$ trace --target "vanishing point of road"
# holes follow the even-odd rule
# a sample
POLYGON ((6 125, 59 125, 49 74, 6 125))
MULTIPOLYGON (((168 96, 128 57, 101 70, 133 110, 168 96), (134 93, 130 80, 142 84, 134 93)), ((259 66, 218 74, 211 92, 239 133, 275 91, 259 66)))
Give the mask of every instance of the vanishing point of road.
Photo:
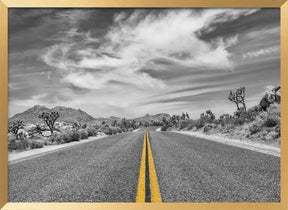
POLYGON ((8 202, 280 202, 280 158, 270 155, 206 140, 171 132, 143 131, 119 134, 77 145, 58 151, 22 161, 8 164, 8 202))

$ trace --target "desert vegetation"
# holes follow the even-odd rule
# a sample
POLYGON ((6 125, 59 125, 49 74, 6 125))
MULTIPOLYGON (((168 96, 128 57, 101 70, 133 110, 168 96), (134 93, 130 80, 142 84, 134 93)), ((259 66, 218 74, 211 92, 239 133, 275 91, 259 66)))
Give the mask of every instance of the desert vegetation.
POLYGON ((161 127, 161 131, 170 131, 177 130, 202 132, 206 134, 215 134, 223 135, 230 138, 245 139, 280 145, 280 93, 279 95, 280 85, 269 92, 265 92, 265 94, 258 104, 253 107, 247 108, 245 101, 245 87, 241 87, 234 91, 230 90, 227 99, 236 104, 236 111, 231 114, 227 113, 223 114, 217 118, 212 110, 207 110, 199 115, 199 119, 191 119, 187 112, 183 112, 179 115, 169 115, 164 113, 155 115, 146 115, 140 118, 130 119, 114 117, 95 119, 83 111, 64 107, 57 107, 50 109, 38 105, 24 112, 23 115, 17 114, 15 119, 9 120, 8 133, 8 151, 18 151, 41 148, 47 145, 61 144, 88 139, 90 137, 109 135, 132 131, 142 127, 150 127, 154 126, 161 127))
POLYGON ((93 137, 107 135, 112 135, 125 132, 130 132, 141 127, 156 126, 164 126, 160 116, 156 117, 148 115, 138 119, 130 119, 113 117, 100 119, 94 119, 84 112, 80 110, 74 110, 70 108, 58 107, 51 110, 45 107, 42 107, 38 105, 25 112, 25 116, 17 115, 20 119, 28 119, 26 123, 23 120, 15 119, 9 121, 8 137, 8 151, 21 151, 31 149, 43 148, 44 146, 62 144, 88 139, 89 137, 93 137), (75 119, 68 115, 72 115, 76 113, 75 119), (81 119, 78 122, 77 119, 81 119), (64 118, 65 122, 62 121, 64 118))
POLYGON ((265 93, 258 105, 247 109, 245 102, 245 87, 241 87, 234 92, 230 91, 227 99, 236 104, 236 111, 232 114, 226 113, 216 118, 215 114, 210 110, 200 114, 198 119, 183 118, 181 115, 174 115, 168 120, 163 118, 163 126, 161 127, 161 131, 170 131, 177 130, 201 132, 208 134, 219 135, 231 138, 241 139, 261 142, 267 144, 280 145, 280 101, 281 97, 278 91, 280 90, 280 86, 278 86, 269 91, 265 92, 265 93))

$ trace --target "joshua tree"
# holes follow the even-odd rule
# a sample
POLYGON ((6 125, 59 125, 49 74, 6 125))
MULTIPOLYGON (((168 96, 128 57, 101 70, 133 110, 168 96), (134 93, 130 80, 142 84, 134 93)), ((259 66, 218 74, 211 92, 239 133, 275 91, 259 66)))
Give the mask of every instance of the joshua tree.
POLYGON ((215 115, 211 110, 207 110, 206 113, 201 113, 200 118, 202 121, 210 121, 208 122, 215 120, 215 115))
POLYGON ((182 114, 181 119, 184 120, 186 119, 186 114, 182 112, 182 114))
POLYGON ((117 126, 117 120, 113 120, 111 123, 112 126, 117 126))
POLYGON ((120 122, 120 127, 127 128, 129 127, 129 123, 127 119, 126 118, 122 118, 120 122))
POLYGON ((162 121, 164 125, 167 124, 168 124, 168 122, 166 118, 164 117, 163 116, 162 121))
POLYGON ((8 128, 8 132, 9 132, 13 133, 16 137, 16 139, 18 139, 18 135, 16 134, 18 134, 18 130, 24 127, 24 125, 23 121, 19 120, 15 120, 17 121, 14 121, 10 124, 8 128))
POLYGON ((246 111, 245 96, 245 87, 242 87, 238 88, 235 92, 231 91, 230 92, 229 97, 228 95, 228 99, 236 104, 237 108, 237 110, 244 109, 242 110, 246 111), (241 103, 243 107, 238 106, 240 105, 241 103))
POLYGON ((207 115, 209 119, 214 120, 215 120, 215 116, 213 112, 211 110, 207 110, 206 113, 206 117, 207 115))
POLYGON ((137 121, 133 120, 132 119, 130 127, 133 127, 131 128, 136 129, 136 122, 137 121))
POLYGON ((58 112, 52 111, 50 112, 41 112, 43 113, 39 115, 39 118, 43 119, 49 128, 51 132, 51 134, 53 133, 54 129, 54 125, 56 121, 59 117, 60 116, 58 112))

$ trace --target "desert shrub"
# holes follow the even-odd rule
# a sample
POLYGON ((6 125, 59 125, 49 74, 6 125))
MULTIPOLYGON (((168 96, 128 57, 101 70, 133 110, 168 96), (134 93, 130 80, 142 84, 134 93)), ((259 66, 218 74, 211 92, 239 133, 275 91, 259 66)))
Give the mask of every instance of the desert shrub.
MULTIPOLYGON (((105 133, 107 135, 112 135, 113 133, 112 128, 111 128, 107 125, 105 126, 103 126, 97 131, 105 133)), ((126 130, 127 132, 127 129, 126 130)))
POLYGON ((210 124, 206 125, 205 125, 203 129, 203 132, 206 133, 213 129, 213 125, 208 125, 210 124))
POLYGON ((44 143, 40 141, 32 140, 30 143, 30 148, 32 149, 43 148, 44 147, 44 143))
POLYGON ((236 127, 236 125, 232 123, 230 124, 228 124, 225 129, 227 132, 228 132, 235 129, 236 127))
MULTIPOLYGON (((111 132, 113 132, 111 128, 108 124, 103 124, 98 130, 97 132, 101 132, 106 134, 107 135, 112 135, 113 133, 111 132)), ((120 128, 124 129, 126 128, 122 127, 120 128)), ((127 131, 127 128, 126 129, 127 131)))
POLYGON ((123 132, 121 128, 120 127, 116 127, 117 134, 118 133, 122 133, 123 132))
POLYGON ((84 129, 79 129, 78 132, 80 136, 80 139, 87 139, 88 137, 88 131, 84 129))
POLYGON ((117 134, 117 128, 115 127, 111 127, 112 134, 117 134))
POLYGON ((232 120, 230 121, 236 125, 242 125, 246 122, 251 122, 255 120, 259 114, 259 111, 257 109, 253 108, 252 108, 247 111, 246 111, 242 109, 238 110, 235 113, 234 111, 234 116, 232 120))
POLYGON ((180 130, 184 129, 191 130, 195 125, 196 124, 194 120, 190 119, 186 120, 182 120, 179 122, 179 126, 180 130))
POLYGON ((163 125, 161 128, 161 131, 167 131, 167 130, 170 126, 166 124, 167 125, 163 125))
POLYGON ((15 150, 22 151, 28 148, 29 147, 29 143, 28 143, 27 139, 17 140, 13 140, 15 139, 11 140, 8 143, 8 150, 11 151, 15 150))
POLYGON ((69 131, 66 133, 68 136, 66 143, 72 142, 75 141, 80 141, 80 134, 78 130, 72 130, 74 131, 69 131))
POLYGON ((27 131, 29 136, 31 137, 29 138, 39 137, 37 136, 41 135, 43 130, 40 126, 41 125, 36 125, 36 126, 31 128, 27 131))
POLYGON ((226 126, 228 124, 233 123, 231 122, 233 118, 230 114, 226 113, 227 114, 222 114, 219 118, 219 119, 214 122, 217 124, 221 124, 222 127, 226 126))
POLYGON ((153 121, 153 126, 162 126, 164 123, 160 121, 155 121, 154 123, 153 121))
POLYGON ((257 120, 261 119, 259 120, 263 121, 266 120, 268 116, 268 113, 266 112, 261 112, 256 119, 257 120))
POLYGON ((281 127, 280 122, 275 128, 275 132, 276 132, 278 137, 280 138, 281 134, 281 127))
POLYGON ((205 123, 204 120, 200 119, 198 120, 196 120, 195 123, 196 128, 199 129, 203 127, 204 127, 205 123))
MULTIPOLYGON (((51 143, 49 139, 46 138, 42 140, 42 141, 45 146, 50 145, 51 145, 51 143)), ((33 139, 32 138, 32 140, 33 140, 33 139)))
POLYGON ((66 133, 68 132, 64 132, 59 135, 60 141, 62 143, 66 143, 70 142, 70 136, 66 133))
POLYGON ((273 127, 279 124, 280 123, 280 119, 277 115, 273 114, 268 114, 267 118, 264 122, 264 125, 267 127, 273 127))
POLYGON ((277 132, 273 131, 272 131, 268 133, 265 137, 266 140, 271 142, 275 142, 275 140, 279 139, 280 136, 279 136, 277 132))
POLYGON ((134 129, 131 127, 130 126, 127 130, 128 132, 132 132, 134 129))
POLYGON ((187 127, 188 127, 188 122, 185 120, 180 120, 179 123, 179 129, 181 130, 187 127))
POLYGON ((253 124, 249 126, 249 130, 251 135, 255 134, 261 131, 262 130, 261 126, 257 125, 259 124, 254 123, 253 124))
POLYGON ((59 133, 54 132, 54 134, 53 132, 49 138, 49 140, 51 143, 55 143, 56 141, 57 144, 61 144, 62 143, 61 140, 61 134, 59 133))
POLYGON ((120 128, 122 132, 127 132, 129 130, 127 128, 121 127, 120 128))
POLYGON ((96 136, 97 132, 97 129, 93 127, 87 127, 86 129, 88 133, 88 137, 92 136, 96 136))
POLYGON ((267 109, 268 113, 273 113, 279 116, 280 118, 281 114, 281 108, 280 104, 273 104, 267 109))
POLYGON ((29 143, 28 143, 27 139, 21 139, 23 140, 16 141, 18 149, 17 147, 17 149, 21 151, 27 149, 29 147, 29 143))
POLYGON ((256 118, 259 114, 261 112, 259 108, 257 107, 259 106, 253 106, 255 107, 251 107, 251 108, 247 110, 248 119, 251 121, 253 121, 255 118, 256 120, 256 118))
POLYGON ((16 137, 14 138, 16 139, 9 140, 8 143, 8 151, 10 151, 17 150, 16 137))
POLYGON ((239 125, 243 125, 245 122, 245 118, 232 118, 231 121, 234 125, 238 126, 239 125))
POLYGON ((188 130, 192 130, 195 126, 195 121, 193 119, 193 122, 188 124, 187 129, 188 130))
MULTIPOLYGON (((280 125, 281 114, 280 109, 280 105, 277 105, 275 104, 271 106, 267 109, 267 113, 265 117, 264 118, 264 126, 269 127, 274 127, 278 125, 278 124, 280 125)), ((280 126, 279 127, 280 129, 280 126)))
MULTIPOLYGON (((215 118, 216 119, 215 115, 211 110, 207 110, 206 113, 201 113, 200 118, 201 122, 202 120, 204 124, 206 123, 210 123, 214 122, 215 118)), ((203 124, 202 128, 204 126, 203 124)), ((199 125, 201 125, 200 123, 199 125)))
POLYGON ((17 139, 15 135, 8 135, 8 142, 12 141, 16 141, 17 139))

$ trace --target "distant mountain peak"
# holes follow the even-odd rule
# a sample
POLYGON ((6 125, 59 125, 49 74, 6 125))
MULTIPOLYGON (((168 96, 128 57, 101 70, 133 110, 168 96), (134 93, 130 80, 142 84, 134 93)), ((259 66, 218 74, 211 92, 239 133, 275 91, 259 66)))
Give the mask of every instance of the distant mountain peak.
POLYGON ((36 105, 30 108, 31 109, 41 109, 45 108, 49 109, 47 107, 40 105, 36 105))
POLYGON ((63 106, 57 106, 51 109, 48 108, 44 106, 38 105, 36 105, 31 108, 21 113, 19 113, 10 118, 9 121, 20 120, 22 120, 25 124, 27 123, 34 124, 39 123, 39 124, 43 123, 43 120, 38 117, 42 112, 55 111, 57 111, 60 115, 59 119, 57 119, 57 121, 62 122, 73 123, 71 122, 87 123, 91 122, 95 120, 95 118, 94 118, 85 112, 79 109, 76 109, 63 106))
POLYGON ((151 115, 147 114, 142 117, 140 117, 133 119, 136 121, 144 121, 148 122, 153 121, 162 121, 163 117, 168 118, 172 117, 169 114, 165 113, 158 113, 160 114, 151 115))

